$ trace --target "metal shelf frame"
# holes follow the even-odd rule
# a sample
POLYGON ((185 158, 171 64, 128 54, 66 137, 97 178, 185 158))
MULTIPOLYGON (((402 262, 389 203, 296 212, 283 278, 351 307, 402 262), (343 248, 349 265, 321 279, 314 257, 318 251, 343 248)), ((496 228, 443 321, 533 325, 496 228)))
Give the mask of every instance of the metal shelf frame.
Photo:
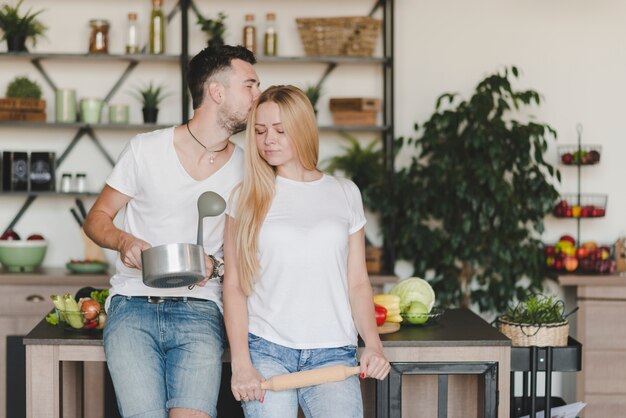
MULTIPOLYGON (((317 63, 328 64, 320 83, 339 65, 381 65, 383 69, 383 81, 382 126, 319 126, 320 131, 347 132, 379 132, 382 136, 385 161, 386 175, 393 176, 394 170, 394 73, 393 0, 375 0, 369 16, 381 9, 383 17, 383 50, 382 57, 354 57, 298 56, 258 57, 258 63, 269 64, 304 64, 317 63)), ((95 60, 122 61, 127 64, 121 75, 103 99, 103 103, 108 103, 140 62, 179 62, 181 76, 181 94, 182 124, 190 118, 190 98, 187 86, 187 74, 189 58, 188 42, 189 36, 189 10, 197 10, 193 0, 179 0, 167 16, 168 24, 177 13, 181 13, 181 53, 177 55, 153 55, 145 53, 145 45, 140 54, 47 53, 12 52, 0 53, 0 60, 28 59, 42 76, 51 89, 56 90, 57 86, 44 67, 43 62, 50 60, 95 60)), ((114 160, 106 151, 96 134, 96 130, 142 129, 148 128, 158 129, 167 125, 149 124, 122 124, 49 123, 1 122, 0 127, 72 129, 77 129, 76 133, 56 162, 57 169, 80 139, 86 136, 92 140, 105 159, 113 166, 114 160)), ((5 229, 13 228, 36 198, 40 195, 64 196, 64 193, 39 192, 21 192, 19 193, 2 193, 2 195, 27 195, 26 201, 5 229)), ((390 271, 395 259, 391 246, 384 240, 386 270, 390 271)))

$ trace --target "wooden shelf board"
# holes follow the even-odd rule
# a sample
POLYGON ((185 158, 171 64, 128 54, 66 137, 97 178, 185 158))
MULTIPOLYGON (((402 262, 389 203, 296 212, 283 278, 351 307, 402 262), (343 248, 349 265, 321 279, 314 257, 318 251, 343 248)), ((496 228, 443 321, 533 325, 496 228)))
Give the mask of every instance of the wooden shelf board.
POLYGON ((589 285, 606 286, 626 286, 626 276, 614 275, 560 275, 558 278, 558 282, 563 286, 585 286, 589 285))

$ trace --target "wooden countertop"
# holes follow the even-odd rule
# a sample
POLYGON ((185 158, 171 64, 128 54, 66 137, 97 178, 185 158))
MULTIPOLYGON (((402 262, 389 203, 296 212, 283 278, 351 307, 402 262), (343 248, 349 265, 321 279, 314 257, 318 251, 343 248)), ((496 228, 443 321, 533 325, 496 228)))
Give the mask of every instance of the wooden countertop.
POLYGON ((56 268, 41 268, 31 273, 15 273, 9 272, 4 269, 0 269, 0 284, 7 285, 74 285, 79 284, 84 285, 88 284, 95 287, 109 288, 110 273, 90 274, 78 274, 69 272, 65 267, 58 267, 56 268))
POLYGON ((590 286, 588 285, 597 286, 626 286, 626 276, 614 275, 560 275, 558 278, 558 282, 563 286, 590 286))
MULTIPOLYGON (((511 346, 511 341, 477 315, 466 309, 450 309, 443 314, 438 323, 424 326, 405 325, 396 333, 381 335, 381 339, 384 347, 401 347, 466 346, 511 346)), ((62 326, 53 326, 42 320, 24 339, 25 345, 102 345, 102 331, 92 330, 88 332, 67 330, 62 326)))

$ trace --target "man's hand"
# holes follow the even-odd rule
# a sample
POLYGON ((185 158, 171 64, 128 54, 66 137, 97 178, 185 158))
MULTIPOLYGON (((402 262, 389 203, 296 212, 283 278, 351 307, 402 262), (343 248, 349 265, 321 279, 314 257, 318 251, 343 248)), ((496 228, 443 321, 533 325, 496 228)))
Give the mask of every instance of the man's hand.
POLYGON ((205 274, 205 278, 200 282, 195 285, 199 286, 204 287, 211 278, 213 273, 214 266, 213 261, 213 259, 206 254, 204 255, 205 259, 205 267, 206 265, 205 274))
POLYGON ((141 252, 151 247, 150 244, 140 239, 130 235, 128 235, 122 239, 119 247, 120 257, 124 265, 130 268, 142 269, 141 258, 141 252))

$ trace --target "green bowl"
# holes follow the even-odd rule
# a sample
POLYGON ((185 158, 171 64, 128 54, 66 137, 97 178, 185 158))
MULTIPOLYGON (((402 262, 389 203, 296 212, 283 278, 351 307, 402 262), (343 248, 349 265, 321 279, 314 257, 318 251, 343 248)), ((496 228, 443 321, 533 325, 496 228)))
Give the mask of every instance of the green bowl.
POLYGON ((0 263, 10 272, 31 272, 41 265, 47 250, 47 241, 43 240, 0 240, 0 263))

